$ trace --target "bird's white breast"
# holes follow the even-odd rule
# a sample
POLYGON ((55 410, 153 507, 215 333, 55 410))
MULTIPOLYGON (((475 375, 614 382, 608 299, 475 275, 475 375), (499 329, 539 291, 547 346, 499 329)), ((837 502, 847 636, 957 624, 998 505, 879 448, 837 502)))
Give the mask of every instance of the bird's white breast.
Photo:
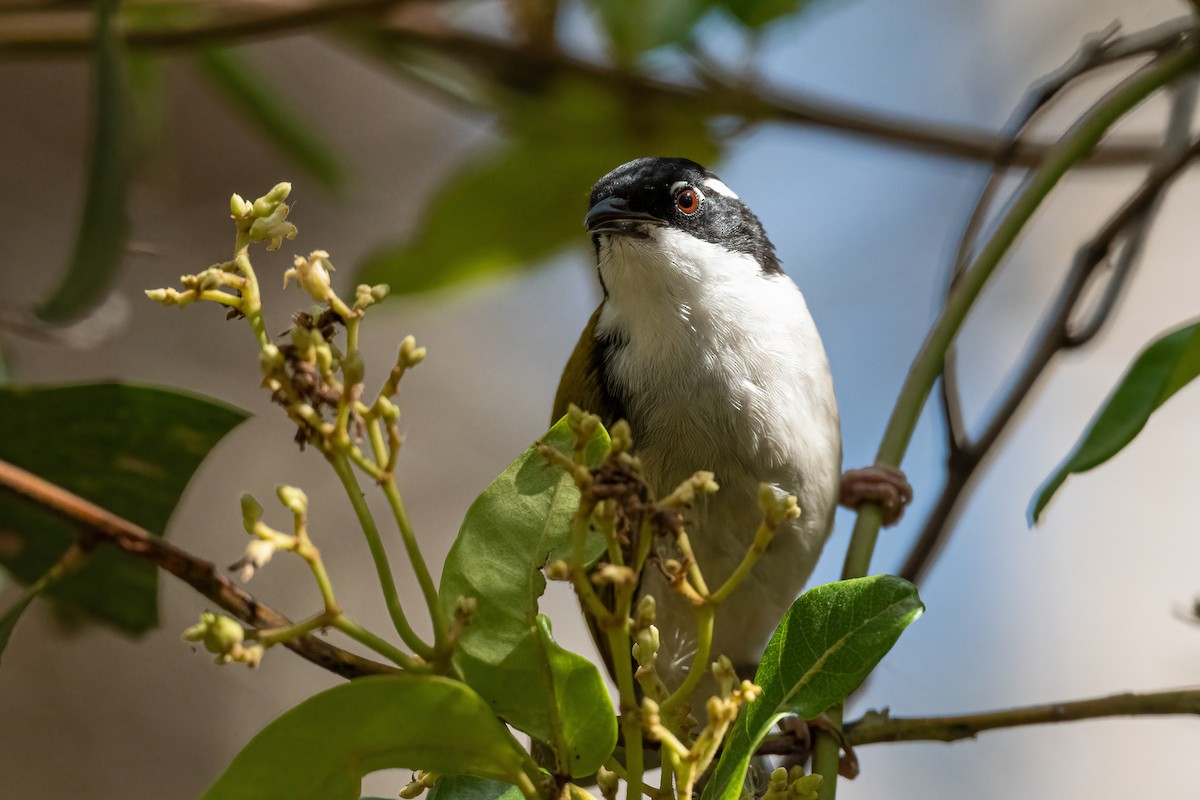
MULTIPOLYGON (((648 479, 661 496, 698 469, 713 470, 722 489, 695 508, 690 534, 710 588, 716 588, 740 561, 761 518, 756 497, 760 482, 772 485, 780 495, 796 494, 803 516, 781 531, 751 577, 718 612, 714 654, 725 653, 737 664, 756 660, 776 623, 808 578, 829 532, 840 479, 841 445, 837 411, 826 354, 800 291, 785 274, 765 274, 755 259, 670 228, 653 228, 647 238, 603 236, 598 265, 608 294, 596 330, 622 343, 610 350, 605 373, 623 399, 648 479)), ((691 615, 682 603, 672 604, 664 585, 646 587, 659 599, 663 639, 687 641, 691 615)))

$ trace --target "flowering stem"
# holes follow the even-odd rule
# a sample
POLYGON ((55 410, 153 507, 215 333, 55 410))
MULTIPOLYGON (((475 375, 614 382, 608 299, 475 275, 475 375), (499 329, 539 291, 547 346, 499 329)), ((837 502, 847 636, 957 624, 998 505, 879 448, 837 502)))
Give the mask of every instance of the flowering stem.
POLYGON ((367 647, 382 655, 407 670, 418 672, 430 672, 430 667, 405 653, 368 630, 355 623, 344 614, 340 614, 329 624, 338 630, 367 647))
POLYGON ((696 649, 691 666, 684 680, 677 689, 660 704, 660 712, 663 717, 669 717, 680 705, 691 697, 707 672, 706 668, 710 660, 716 605, 705 604, 696 608, 697 636, 696 649))
POLYGON ((442 650, 448 643, 449 621, 440 603, 437 590, 423 557, 409 520, 398 488, 393 477, 389 475, 384 479, 383 490, 391 507, 402 537, 412 567, 422 591, 430 614, 435 640, 435 649, 442 650))
POLYGON ((262 312, 261 294, 256 276, 250 261, 248 251, 250 240, 248 231, 239 230, 236 237, 234 263, 238 271, 246 278, 245 285, 242 289, 242 299, 241 310, 250 324, 261 347, 265 347, 270 344, 270 338, 267 332, 262 312))
POLYGON ((386 552, 375 522, 347 457, 339 453, 329 453, 329 460, 344 487, 357 516, 367 541, 389 612, 395 627, 402 639, 413 651, 426 660, 432 659, 435 651, 419 637, 410 626, 400 602, 386 552))

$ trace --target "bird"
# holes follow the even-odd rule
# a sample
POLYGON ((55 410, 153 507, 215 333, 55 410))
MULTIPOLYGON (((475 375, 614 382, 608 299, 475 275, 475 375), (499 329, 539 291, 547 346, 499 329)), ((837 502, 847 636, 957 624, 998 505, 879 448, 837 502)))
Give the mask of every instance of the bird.
MULTIPOLYGON (((603 299, 589 319, 565 367, 555 399, 553 417, 559 420, 571 404, 599 416, 607 426, 621 419, 628 423, 644 477, 657 497, 663 497, 698 470, 712 471, 720 491, 699 497, 687 521, 688 536, 709 588, 720 585, 743 559, 762 517, 758 492, 764 483, 777 497, 796 496, 802 515, 784 523, 747 578, 717 609, 711 654, 727 656, 741 677, 751 677, 771 634, 810 576, 832 529, 835 509, 843 496, 841 430, 831 371, 822 341, 801 291, 785 271, 757 215, 715 173, 684 157, 644 157, 625 163, 606 174, 592 187, 585 224, 592 240, 603 299)), ((693 614, 686 599, 670 589, 661 570, 645 569, 638 592, 654 595, 661 643, 657 671, 670 689, 681 684, 696 646, 693 614)), ((855 500, 889 498, 890 472, 867 472, 851 492, 855 500)))

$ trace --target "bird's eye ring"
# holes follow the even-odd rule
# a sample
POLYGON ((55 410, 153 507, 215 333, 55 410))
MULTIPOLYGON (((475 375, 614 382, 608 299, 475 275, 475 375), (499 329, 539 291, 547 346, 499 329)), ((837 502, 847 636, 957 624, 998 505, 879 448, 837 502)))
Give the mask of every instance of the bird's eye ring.
POLYGON ((694 214, 699 210, 701 202, 701 197, 698 191, 688 186, 678 193, 675 198, 676 207, 684 214, 689 216, 694 214))

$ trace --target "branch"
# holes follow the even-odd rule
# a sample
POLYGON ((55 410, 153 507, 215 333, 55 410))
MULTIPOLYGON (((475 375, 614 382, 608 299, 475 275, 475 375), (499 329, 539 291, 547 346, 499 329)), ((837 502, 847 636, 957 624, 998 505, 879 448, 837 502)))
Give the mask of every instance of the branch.
MULTIPOLYGON (((259 629, 288 627, 293 624, 288 618, 262 603, 220 574, 212 563, 200 559, 154 536, 145 529, 29 472, 0 459, 0 485, 84 528, 80 536, 82 546, 89 547, 99 543, 110 544, 131 555, 148 561, 181 580, 244 623, 259 629)), ((398 672, 395 668, 363 658, 309 635, 282 644, 305 659, 339 676, 350 679, 368 675, 398 672)))
MULTIPOLYGON (((881 144, 962 160, 994 162, 1012 146, 1008 139, 974 128, 895 117, 802 92, 750 86, 742 82, 710 82, 700 85, 657 80, 653 77, 571 57, 560 50, 524 47, 522 43, 438 28, 434 30, 395 26, 380 31, 359 31, 367 40, 394 48, 419 47, 487 71, 489 77, 518 92, 542 89, 548 78, 576 78, 594 82, 644 102, 683 101, 701 104, 712 115, 734 115, 748 122, 775 121, 839 131, 881 144)), ((301 34, 316 26, 357 16, 374 15, 406 0, 344 0, 279 11, 257 11, 186 27, 125 29, 125 44, 132 49, 167 50, 217 42, 226 44, 255 38, 301 34)), ((14 13, 0 18, 0 54, 82 54, 91 49, 91 34, 84 15, 77 24, 32 26, 14 13)), ((1097 65, 1170 50, 1180 45, 1195 29, 1195 22, 1187 16, 1109 44, 1100 55, 1097 65)), ((1157 147, 1151 142, 1120 142, 1097 148, 1084 162, 1090 166, 1114 166, 1145 163, 1155 158, 1157 147)), ((1020 166, 1036 166, 1047 156, 1053 145, 1024 143, 1011 151, 1010 163, 1020 166)), ((74 12, 40 12, 42 19, 58 18, 74 12)))
MULTIPOLYGON (((972 442, 953 434, 946 479, 921 532, 898 573, 910 581, 919 582, 942 546, 958 509, 969 495, 969 489, 977 471, 993 451, 1050 363, 1060 352, 1085 345, 1102 329, 1126 284, 1164 194, 1181 172, 1200 156, 1200 138, 1188 143, 1188 130, 1195 104, 1196 87, 1194 78, 1178 87, 1160 159, 1139 187, 1087 243, 1079 249, 1059 291, 1018 372, 976 441, 972 442), (1075 317, 1096 274, 1108 262, 1120 239, 1125 241, 1101 301, 1084 324, 1073 331, 1070 323, 1075 317)), ((953 373, 947 371, 942 378, 946 398, 955 394, 953 373)))
POLYGON ((950 742, 973 737, 988 730, 1119 716, 1200 715, 1200 689, 1191 688, 1143 694, 1126 693, 1096 698, 955 716, 922 718, 891 717, 888 712, 869 712, 859 720, 846 724, 844 731, 846 743, 852 746, 884 742, 909 741, 935 741, 950 742))
MULTIPOLYGON (((976 128, 896 117, 803 92, 735 82, 708 82, 701 86, 658 80, 649 76, 571 57, 559 51, 525 49, 494 38, 453 31, 392 28, 384 34, 395 45, 423 48, 482 69, 509 89, 527 93, 543 88, 548 78, 575 78, 594 83, 639 102, 689 102, 702 105, 708 114, 737 116, 750 123, 777 122, 828 129, 861 137, 872 142, 960 160, 992 162, 1010 145, 1006 139, 976 128)), ((1151 142, 1123 142, 1097 148, 1085 162, 1090 166, 1125 166, 1153 160, 1158 148, 1151 142)), ((1021 144, 1012 155, 1014 165, 1038 166, 1054 145, 1021 144)), ((1122 52, 1117 60, 1144 54, 1180 41, 1179 25, 1157 37, 1155 47, 1122 52)))
MULTIPOLYGON (((189 26, 169 24, 161 28, 121 25, 121 33, 128 48, 159 51, 213 44, 230 44, 245 40, 302 35, 316 27, 358 17, 380 14, 409 0, 332 0, 273 8, 253 3, 199 4, 199 8, 208 14, 209 20, 189 26)), ((71 10, 62 11, 42 11, 6 14, 0 18, 0 53, 23 55, 80 55, 91 51, 94 28, 91 12, 71 10)))

